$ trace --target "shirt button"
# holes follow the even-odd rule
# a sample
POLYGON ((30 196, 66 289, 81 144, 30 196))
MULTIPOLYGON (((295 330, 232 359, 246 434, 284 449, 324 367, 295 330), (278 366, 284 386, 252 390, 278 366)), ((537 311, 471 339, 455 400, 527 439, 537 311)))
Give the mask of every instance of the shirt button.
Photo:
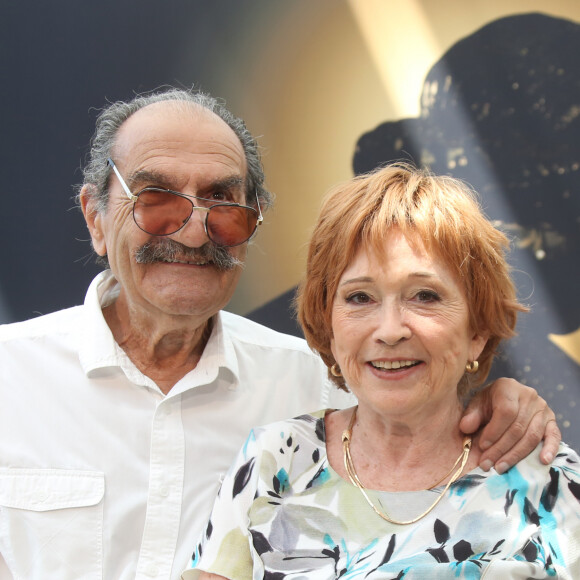
POLYGON ((154 564, 149 564, 146 570, 146 574, 152 577, 158 576, 159 572, 159 571, 158 567, 154 564))
POLYGON ((170 491, 168 486, 161 486, 159 490, 159 494, 161 497, 165 497, 165 498, 169 496, 170 491))
POLYGON ((48 494, 44 491, 39 491, 34 494, 33 498, 33 502, 36 503, 42 503, 46 501, 48 497, 48 494))

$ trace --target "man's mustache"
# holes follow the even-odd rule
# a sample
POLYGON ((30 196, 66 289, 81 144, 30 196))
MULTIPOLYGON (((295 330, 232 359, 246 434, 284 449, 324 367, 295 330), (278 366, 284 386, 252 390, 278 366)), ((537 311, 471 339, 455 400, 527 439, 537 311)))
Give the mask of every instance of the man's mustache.
POLYGON ((191 262, 205 262, 212 263, 218 270, 225 271, 230 270, 238 266, 243 267, 244 263, 230 254, 227 248, 222 247, 209 242, 198 248, 191 248, 187 246, 169 238, 160 238, 154 241, 149 241, 138 248, 135 253, 135 258, 138 263, 143 264, 149 264, 159 262, 171 262, 177 260, 191 262))

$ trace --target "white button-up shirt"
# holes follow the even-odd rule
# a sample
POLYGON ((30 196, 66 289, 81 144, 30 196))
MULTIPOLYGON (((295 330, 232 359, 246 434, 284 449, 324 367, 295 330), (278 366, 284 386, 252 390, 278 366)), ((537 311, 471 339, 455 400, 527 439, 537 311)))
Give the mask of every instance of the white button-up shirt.
POLYGON ((281 334, 228 312, 218 313, 211 336, 197 367, 181 379, 167 395, 137 369, 114 340, 100 309, 115 299, 119 287, 109 271, 98 276, 90 286, 84 305, 0 328, 0 579, 54 580, 105 579, 177 579, 187 564, 211 509, 221 478, 252 427, 326 407, 342 407, 353 402, 328 383, 325 367, 301 339, 281 334))

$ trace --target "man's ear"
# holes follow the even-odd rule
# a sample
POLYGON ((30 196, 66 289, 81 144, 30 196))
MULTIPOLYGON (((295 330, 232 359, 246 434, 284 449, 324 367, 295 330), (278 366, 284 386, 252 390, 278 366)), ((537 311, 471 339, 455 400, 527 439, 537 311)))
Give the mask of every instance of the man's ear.
POLYGON ((102 223, 102 214, 96 208, 96 200, 93 194, 95 187, 90 184, 85 184, 82 188, 79 196, 81 208, 91 237, 93 247, 96 253, 100 256, 105 256, 107 252, 105 238, 102 223))

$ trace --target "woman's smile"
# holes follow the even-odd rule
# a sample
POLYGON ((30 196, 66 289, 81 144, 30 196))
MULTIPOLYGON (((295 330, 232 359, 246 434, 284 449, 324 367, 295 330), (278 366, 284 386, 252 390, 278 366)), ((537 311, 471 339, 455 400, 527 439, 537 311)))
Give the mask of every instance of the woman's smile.
POLYGON ((421 361, 413 360, 395 360, 393 361, 371 361, 369 364, 375 368, 390 371, 402 369, 409 367, 415 366, 421 363, 421 361))

